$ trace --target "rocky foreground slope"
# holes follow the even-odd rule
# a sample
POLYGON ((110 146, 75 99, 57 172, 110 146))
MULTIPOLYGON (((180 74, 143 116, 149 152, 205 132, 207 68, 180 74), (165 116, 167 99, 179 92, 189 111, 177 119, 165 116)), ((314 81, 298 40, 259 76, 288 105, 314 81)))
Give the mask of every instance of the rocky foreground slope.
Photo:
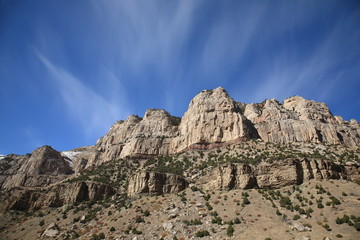
MULTIPOLYGON (((148 109, 143 118, 131 115, 127 120, 116 122, 105 136, 99 139, 94 146, 82 147, 69 151, 59 152, 48 146, 43 146, 24 156, 12 154, 0 157, 0 211, 5 220, 0 222, 0 238, 15 239, 17 235, 10 232, 16 225, 14 221, 25 221, 24 231, 39 238, 69 239, 73 238, 98 239, 97 233, 111 226, 120 231, 116 234, 107 234, 113 238, 132 239, 147 229, 140 225, 146 221, 140 216, 146 209, 134 207, 133 203, 146 205, 155 218, 148 223, 150 227, 164 232, 163 236, 153 232, 144 232, 144 239, 173 239, 179 234, 185 239, 195 239, 198 233, 207 236, 204 229, 194 227, 205 221, 206 231, 216 239, 222 239, 220 233, 228 230, 226 226, 234 226, 234 231, 248 237, 252 235, 243 228, 251 228, 253 219, 243 216, 241 211, 248 211, 246 197, 253 189, 259 189, 253 200, 263 213, 268 206, 260 201, 262 195, 279 212, 283 222, 293 227, 299 218, 309 220, 311 213, 306 212, 301 199, 307 199, 306 206, 310 207, 311 193, 320 187, 313 182, 337 180, 328 184, 329 205, 335 210, 326 213, 332 220, 338 212, 355 215, 350 223, 356 228, 349 231, 348 239, 356 239, 357 231, 360 227, 360 212, 353 211, 360 208, 360 187, 354 183, 360 183, 360 125, 356 120, 344 121, 341 117, 333 115, 325 104, 295 96, 287 99, 282 103, 274 99, 252 104, 239 103, 232 99, 224 89, 204 90, 192 99, 184 116, 180 118, 172 116, 164 110, 148 109), (52 225, 45 230, 42 223, 36 234, 32 228, 34 223, 30 215, 44 215, 44 211, 48 212, 47 222, 51 221, 52 225), (235 195, 241 192, 241 197, 232 197, 233 204, 223 203, 217 207, 222 219, 210 210, 210 205, 218 204, 227 192, 235 195), (69 209, 78 209, 71 214, 76 227, 89 229, 88 233, 71 228, 71 222, 61 220, 56 211, 69 213, 69 209), (110 217, 116 210, 118 217, 129 214, 124 220, 135 221, 125 228, 111 224, 110 217), (330 189, 339 184, 350 191, 351 197, 343 195, 340 202, 342 208, 338 208, 339 194, 331 195, 330 189), (163 196, 171 207, 162 210, 151 196, 163 196), (283 193, 269 197, 264 193, 270 189, 282 189, 283 193), (280 200, 286 193, 296 205, 289 206, 280 200), (249 222, 240 228, 233 225, 237 215, 240 222, 249 222), (294 193, 295 185, 307 190, 306 197, 302 191, 294 193), (225 213, 227 208, 236 209, 240 214, 225 213), (214 190, 221 198, 209 200, 214 190), (78 211, 91 211, 92 215, 78 215, 78 211), (99 229, 92 227, 100 222, 108 222, 99 229), (99 211, 104 205, 110 209, 107 213, 99 211), (155 215, 164 223, 158 228, 155 215), (197 194, 185 197, 185 193, 189 194, 189 188, 197 194), (191 219, 194 213, 199 214, 199 219, 191 219), (141 203, 143 196, 148 199, 141 203), (195 212, 187 211, 193 207, 195 212)), ((316 218, 326 214, 319 209, 316 218)), ((289 234, 290 239, 297 239, 297 234, 289 234)), ((324 201, 322 196, 311 204, 324 201)), ((277 236, 276 231, 271 231, 270 236, 277 236)), ((338 228, 342 232, 347 232, 345 228, 338 228)), ((315 234, 321 232, 317 227, 315 234)))

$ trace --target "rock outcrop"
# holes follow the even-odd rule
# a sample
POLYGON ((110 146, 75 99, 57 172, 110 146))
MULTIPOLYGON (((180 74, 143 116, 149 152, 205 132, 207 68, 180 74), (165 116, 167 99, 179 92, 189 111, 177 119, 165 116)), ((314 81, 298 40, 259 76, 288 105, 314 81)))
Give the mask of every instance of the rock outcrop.
POLYGON ((227 143, 234 143, 245 140, 258 137, 256 130, 251 122, 244 117, 241 110, 242 105, 234 101, 223 88, 220 87, 213 90, 205 90, 201 92, 190 102, 188 110, 181 119, 172 116, 164 110, 152 109, 147 110, 143 119, 136 116, 131 116, 125 121, 119 121, 113 125, 107 134, 97 142, 96 147, 98 153, 90 159, 89 166, 103 162, 129 156, 134 157, 157 155, 166 155, 176 153, 191 148, 205 149, 218 146, 227 143))
POLYGON ((257 187, 262 188, 278 188, 290 185, 296 185, 312 179, 320 180, 325 179, 340 179, 357 180, 360 173, 360 169, 358 164, 350 164, 346 166, 323 160, 307 159, 297 160, 299 159, 290 159, 286 160, 281 160, 271 163, 263 162, 257 165, 234 163, 224 164, 217 167, 210 171, 206 176, 202 177, 198 180, 198 184, 203 185, 203 188, 208 189, 228 190, 235 189, 245 189, 257 187))
POLYGON ((360 125, 355 121, 347 122, 337 116, 333 116, 326 104, 304 99, 304 98, 297 96, 286 99, 283 104, 274 99, 270 99, 260 104, 248 104, 245 109, 244 115, 253 122, 261 139, 267 142, 287 143, 292 142, 312 142, 317 143, 321 142, 333 144, 342 144, 349 147, 360 146, 360 125))
POLYGON ((246 104, 234 101, 222 87, 211 90, 204 90, 192 99, 187 110, 181 119, 172 116, 164 110, 150 109, 146 111, 144 118, 131 116, 125 121, 119 121, 113 125, 108 133, 98 141, 95 147, 96 153, 89 159, 88 166, 99 164, 103 162, 126 157, 143 157, 155 155, 165 155, 172 154, 189 149, 207 149, 246 140, 259 138, 267 142, 285 143, 294 142, 306 142, 340 144, 350 147, 360 146, 360 124, 355 120, 348 122, 337 116, 333 116, 326 104, 304 99, 298 96, 288 98, 282 104, 275 99, 266 100, 262 103, 246 104))
POLYGON ((87 201, 94 200, 103 200, 115 194, 115 190, 108 185, 98 183, 94 182, 85 182, 82 181, 78 182, 69 182, 57 184, 53 186, 39 190, 33 189, 23 189, 19 188, 11 190, 11 197, 6 204, 8 207, 8 209, 14 210, 18 210, 22 211, 32 209, 37 209, 49 207, 60 207, 67 204, 71 204, 77 202, 87 201))
MULTIPOLYGON (((44 146, 35 150, 32 154, 21 156, 16 155, 0 156, 0 188, 9 188, 21 186, 26 187, 43 187, 63 180, 73 173, 78 173, 86 168, 102 164, 102 163, 128 157, 140 159, 158 155, 169 155, 192 149, 208 149, 251 139, 260 139, 267 142, 283 143, 304 142, 342 144, 348 147, 360 147, 360 125, 356 120, 344 121, 340 116, 333 116, 326 104, 304 99, 298 96, 288 98, 282 104, 274 99, 267 100, 262 103, 246 104, 234 101, 222 87, 211 90, 204 90, 192 99, 186 112, 182 118, 172 116, 164 110, 154 109, 147 110, 143 118, 136 116, 131 116, 125 121, 119 121, 114 124, 106 135, 98 140, 95 146, 84 147, 60 153, 48 146, 44 146)), ((253 167, 244 165, 240 167, 223 169, 225 175, 229 172, 238 172, 241 179, 224 180, 231 185, 223 188, 229 188, 236 183, 243 188, 252 185, 254 181, 265 186, 273 181, 273 176, 269 176, 266 169, 274 167, 265 165, 257 169, 257 178, 253 176, 253 167)), ((321 173, 307 172, 305 165, 303 171, 305 178, 314 178, 321 173)), ((294 164, 277 167, 283 171, 293 171, 294 164)), ((347 171, 358 171, 353 165, 347 165, 347 171)), ((292 179, 293 183, 299 180, 292 179)))
POLYGON ((191 100, 187 111, 182 118, 179 128, 179 136, 174 139, 171 152, 178 152, 188 148, 196 148, 205 149, 208 145, 220 143, 221 144, 229 142, 233 143, 247 139, 256 138, 257 136, 256 131, 251 122, 246 119, 243 115, 239 104, 233 100, 223 88, 220 87, 213 90, 205 90, 199 93, 196 97, 191 100))
POLYGON ((140 194, 159 195, 169 193, 176 193, 185 189, 187 185, 187 183, 183 177, 177 175, 166 173, 151 172, 143 171, 133 176, 129 179, 128 188, 128 196, 132 197, 132 196, 140 194))
POLYGON ((10 164, 8 169, 2 170, 2 188, 8 188, 20 186, 33 187, 42 187, 67 178, 73 172, 69 164, 60 153, 49 146, 43 146, 33 151, 32 154, 30 154, 24 156, 10 155, 1 161, 6 161, 10 164))
POLYGON ((96 148, 99 152, 90 159, 89 166, 102 162, 121 158, 129 156, 136 157, 156 155, 165 155, 170 154, 170 144, 172 139, 176 136, 178 127, 175 118, 165 111, 157 109, 151 109, 147 110, 143 119, 136 116, 131 116, 125 121, 119 121, 113 125, 107 134, 96 143, 96 148))

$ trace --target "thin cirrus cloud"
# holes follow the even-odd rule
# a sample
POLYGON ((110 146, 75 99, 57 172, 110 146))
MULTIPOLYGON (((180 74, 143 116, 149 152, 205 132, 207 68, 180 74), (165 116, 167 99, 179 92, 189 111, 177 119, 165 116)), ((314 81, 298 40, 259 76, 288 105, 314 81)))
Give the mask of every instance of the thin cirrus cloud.
MULTIPOLYGON (((8 149, 15 149, 17 139, 27 139, 31 142, 42 142, 63 149, 92 144, 105 133, 112 123, 131 114, 142 115, 147 108, 164 108, 174 115, 181 116, 185 112, 190 101, 201 90, 223 86, 235 100, 243 102, 260 102, 267 98, 276 98, 280 100, 293 95, 300 95, 306 98, 328 103, 335 114, 343 115, 345 119, 359 118, 360 101, 356 89, 360 89, 360 57, 359 4, 356 0, 340 1, 336 0, 268 1, 249 1, 183 0, 179 1, 155 0, 144 1, 130 0, 119 1, 115 0, 91 1, 39 1, 20 4, 5 4, 6 8, 1 8, 0 41, 0 79, 4 81, 0 90, 0 106, 5 115, 14 117, 17 121, 17 126, 12 120, 2 119, 7 127, 0 130, 11 136, 16 132, 12 139, 0 143, 8 149), (17 131, 19 125, 33 129, 33 139, 23 131, 17 131), (25 123, 23 117, 15 114, 22 113, 26 118, 25 123), (71 139, 66 145, 64 139, 71 139), (41 113, 42 119, 36 118, 41 113)), ((17 151, 1 149, 4 153, 17 151)), ((30 152, 31 148, 18 152, 30 152)))
POLYGON ((272 61, 271 67, 262 72, 264 81, 258 89, 254 98, 260 99, 266 97, 277 97, 281 99, 302 92, 309 95, 315 96, 320 99, 326 100, 335 96, 338 91, 337 84, 356 84, 352 78, 346 78, 350 74, 351 76, 359 65, 359 60, 355 60, 359 53, 360 47, 355 43, 360 41, 360 34, 354 34, 352 29, 349 28, 350 24, 354 19, 350 17, 334 25, 330 31, 324 35, 322 40, 317 43, 313 50, 301 58, 291 55, 291 50, 285 51, 272 61), (341 65, 348 65, 344 68, 337 70, 341 65), (358 46, 354 48, 350 48, 347 46, 358 46))
MULTIPOLYGON (((85 133, 89 136, 95 136, 103 132, 120 116, 124 116, 128 115, 128 110, 125 108, 126 104, 125 98, 121 101, 108 101, 84 84, 81 80, 77 78, 69 72, 62 68, 53 64, 50 60, 45 57, 39 50, 35 49, 35 53, 38 58, 43 64, 49 72, 54 81, 55 87, 59 92, 63 100, 64 105, 72 117, 74 121, 83 127, 85 133)), ((114 78, 109 71, 108 73, 113 82, 114 78)), ((117 79, 114 84, 120 84, 117 79)), ((118 91, 117 94, 122 95, 118 91)))

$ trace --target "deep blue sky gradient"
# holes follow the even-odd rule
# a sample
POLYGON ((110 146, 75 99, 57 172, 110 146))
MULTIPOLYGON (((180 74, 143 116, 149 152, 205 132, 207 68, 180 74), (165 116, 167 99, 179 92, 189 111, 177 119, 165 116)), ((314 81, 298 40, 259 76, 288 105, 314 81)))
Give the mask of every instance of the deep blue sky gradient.
POLYGON ((131 114, 142 116, 147 108, 164 108, 173 115, 180 116, 185 112, 192 97, 202 90, 223 86, 235 100, 248 103, 262 101, 267 98, 276 98, 282 101, 287 97, 298 95, 310 99, 327 103, 333 113, 347 120, 354 118, 360 120, 360 2, 355 0, 279 1, 232 1, 186 0, 178 1, 160 0, 156 1, 78 0, 34 0, 0 0, 0 154, 25 154, 44 144, 50 145, 59 150, 67 150, 86 145, 93 145, 99 137, 103 136, 116 120, 125 119, 131 114))

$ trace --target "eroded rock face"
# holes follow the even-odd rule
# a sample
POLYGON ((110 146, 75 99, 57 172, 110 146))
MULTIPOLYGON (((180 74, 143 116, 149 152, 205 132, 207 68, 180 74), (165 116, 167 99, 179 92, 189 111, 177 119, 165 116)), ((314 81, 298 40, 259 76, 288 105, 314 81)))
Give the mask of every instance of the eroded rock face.
POLYGON ((202 185, 204 189, 230 190, 233 189, 245 189, 257 187, 262 188, 278 188, 290 185, 296 185, 312 179, 320 180, 325 179, 340 179, 357 180, 359 176, 360 172, 359 166, 355 163, 352 163, 346 166, 328 161, 311 159, 304 159, 300 160, 296 159, 289 159, 269 163, 263 162, 257 165, 235 163, 221 165, 209 172, 206 176, 202 177, 198 180, 198 184, 202 185))
POLYGON ((20 211, 32 209, 37 209, 49 207, 60 207, 66 204, 71 204, 77 202, 96 200, 94 201, 106 199, 116 193, 115 192, 114 189, 110 186, 93 182, 74 182, 72 183, 64 183, 58 184, 49 188, 41 190, 20 190, 14 189, 12 195, 12 199, 7 204, 9 209, 14 210, 20 210, 20 211))
MULTIPOLYGON (((8 176, 3 180, 2 188, 9 188, 19 186, 35 187, 39 187, 46 186, 52 183, 57 182, 68 177, 73 172, 69 164, 62 156, 59 152, 53 149, 49 146, 43 146, 33 151, 31 155, 27 155, 20 157, 15 155, 15 163, 8 169, 4 173, 8 176)), ((9 158, 13 158, 10 155, 9 158)), ((10 161, 14 159, 9 159, 10 161)))
POLYGON ((239 104, 233 100, 223 88, 220 87, 213 90, 206 90, 199 93, 190 103, 187 111, 182 118, 179 128, 179 136, 174 139, 172 146, 172 152, 178 152, 190 147, 195 148, 206 148, 206 144, 214 144, 219 143, 234 142, 257 137, 256 131, 253 127, 251 122, 246 119, 242 114, 239 104))
POLYGON ((188 149, 207 149, 250 139, 260 138, 265 141, 278 143, 303 142, 342 144, 351 147, 360 146, 360 125, 355 119, 348 122, 337 116, 333 116, 326 104, 313 101, 297 96, 286 99, 283 104, 274 99, 270 99, 258 104, 245 104, 234 101, 222 87, 211 90, 204 90, 192 99, 186 112, 182 118, 175 118, 163 110, 149 109, 143 119, 136 116, 131 116, 125 121, 120 121, 113 125, 108 133, 98 141, 96 148, 97 152, 90 159, 88 166, 128 156, 132 157, 173 154, 188 149))
POLYGON ((114 124, 106 135, 97 142, 96 147, 97 153, 93 155, 88 164, 89 166, 103 162, 130 156, 135 157, 172 154, 190 148, 197 148, 204 149, 217 146, 226 143, 234 143, 245 139, 256 138, 257 134, 253 124, 243 116, 241 109, 243 105, 234 101, 222 87, 212 90, 205 90, 199 93, 191 102, 187 111, 181 119, 172 116, 164 110, 152 109, 147 110, 143 119, 136 116, 131 116, 125 121, 120 121, 114 124))
POLYGON ((360 126, 354 121, 351 123, 344 121, 341 117, 333 116, 326 104, 304 99, 304 98, 297 96, 288 98, 283 103, 279 103, 276 99, 270 99, 261 104, 248 104, 245 109, 244 115, 253 122, 261 139, 268 142, 286 143, 293 142, 312 142, 317 143, 321 142, 335 144, 343 144, 350 147, 360 146, 360 126))
POLYGON ((133 176, 129 179, 128 188, 128 196, 132 197, 133 196, 140 194, 159 195, 169 193, 176 193, 185 189, 187 185, 187 183, 183 177, 176 175, 167 173, 163 173, 151 172, 143 171, 133 176))
POLYGON ((165 111, 157 109, 149 109, 145 114, 144 118, 142 119, 136 116, 131 116, 124 122, 120 121, 114 124, 106 135, 97 142, 96 147, 99 153, 90 159, 89 166, 96 164, 100 161, 101 162, 113 160, 129 156, 136 156, 138 157, 144 155, 165 155, 170 154, 170 148, 169 148, 171 141, 177 133, 177 128, 175 118, 165 111))

